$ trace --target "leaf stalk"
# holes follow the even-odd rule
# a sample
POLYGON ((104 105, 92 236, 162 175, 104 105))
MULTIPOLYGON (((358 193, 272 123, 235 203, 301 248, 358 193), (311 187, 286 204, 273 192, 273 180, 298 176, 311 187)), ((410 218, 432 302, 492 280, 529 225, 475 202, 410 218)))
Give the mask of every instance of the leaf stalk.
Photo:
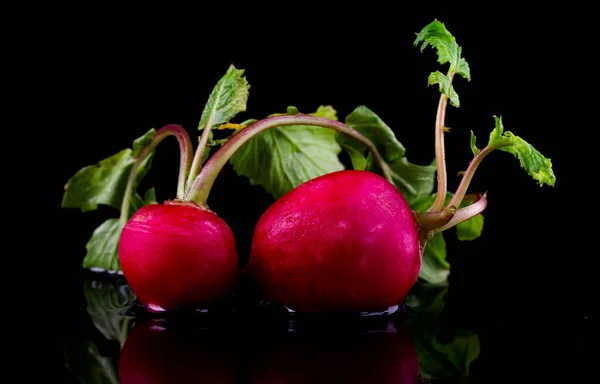
POLYGON ((317 126, 334 130, 348 135, 356 139, 362 143, 370 150, 374 157, 384 176, 388 181, 392 182, 391 171, 380 153, 372 142, 366 137, 356 130, 341 122, 325 118, 302 114, 297 114, 293 115, 284 115, 268 117, 253 123, 232 136, 219 150, 212 155, 188 189, 184 197, 185 201, 194 201, 201 205, 206 206, 207 200, 215 180, 221 170, 238 149, 249 140, 256 135, 270 128, 294 125, 302 125, 317 126))

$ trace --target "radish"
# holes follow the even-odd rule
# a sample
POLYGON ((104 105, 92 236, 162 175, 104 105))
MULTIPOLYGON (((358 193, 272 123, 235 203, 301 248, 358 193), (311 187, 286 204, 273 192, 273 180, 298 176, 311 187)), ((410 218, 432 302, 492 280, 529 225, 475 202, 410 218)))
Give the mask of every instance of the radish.
POLYGON ((252 242, 251 259, 257 277, 270 300, 284 303, 295 310, 307 312, 337 310, 353 310, 374 311, 383 310, 400 302, 417 279, 421 264, 417 224, 409 205, 395 186, 379 175, 368 171, 348 170, 325 175, 302 184, 275 202, 261 217, 256 226, 252 242))
MULTIPOLYGON (((496 149, 506 151, 518 157, 526 171, 541 184, 555 185, 550 161, 522 139, 504 130, 501 119, 496 118, 496 126, 485 149, 477 149, 473 133, 470 145, 475 155, 454 194, 447 194, 444 144, 443 140, 445 112, 448 102, 458 107, 458 96, 450 83, 455 74, 470 78, 469 66, 461 56, 462 50, 441 22, 435 21, 427 26, 418 34, 415 44, 423 42, 422 49, 430 44, 437 49, 440 63, 451 63, 448 76, 436 71, 429 79, 430 84, 439 84, 441 93, 435 125, 436 143, 437 194, 423 198, 417 188, 421 179, 428 179, 428 170, 408 163, 404 157, 404 149, 387 126, 372 112, 364 107, 357 108, 346 120, 347 124, 371 138, 381 151, 386 162, 378 165, 388 180, 363 170, 345 171, 323 175, 298 186, 271 205, 260 218, 255 227, 247 270, 254 276, 268 300, 285 306, 290 310, 304 312, 351 312, 380 311, 398 304, 417 280, 422 268, 425 272, 433 270, 429 264, 424 269, 423 253, 431 239, 432 248, 439 245, 441 232, 478 216, 487 206, 486 196, 477 194, 465 194, 475 171, 483 158, 496 149), (423 211, 414 210, 406 200, 410 197, 414 207, 423 206, 423 211)), ((369 169, 362 144, 340 136, 356 168, 369 169)), ((477 220, 466 225, 480 226, 483 221, 477 220)), ((447 275, 440 274, 441 278, 436 283, 443 282, 447 275)), ((448 263, 440 257, 439 264, 448 263)), ((426 196, 430 193, 424 186, 426 196)), ((432 257, 425 259, 430 264, 432 257)))

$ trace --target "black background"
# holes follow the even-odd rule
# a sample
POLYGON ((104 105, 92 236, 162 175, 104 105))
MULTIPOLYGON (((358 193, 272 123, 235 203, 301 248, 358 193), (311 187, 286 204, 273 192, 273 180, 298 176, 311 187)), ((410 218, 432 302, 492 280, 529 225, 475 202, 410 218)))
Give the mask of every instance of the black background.
MULTIPOLYGON (((395 131, 412 163, 427 164, 434 156, 433 128, 439 92, 426 84, 428 73, 440 68, 431 48, 422 53, 412 45, 416 32, 435 18, 445 23, 460 45, 471 68, 472 82, 457 77, 454 85, 461 98, 461 108, 449 107, 446 123, 452 130, 445 138, 450 191, 456 187, 472 155, 468 146, 471 129, 484 144, 493 128, 493 115, 502 116, 505 126, 552 159, 557 180, 555 188, 538 186, 509 154, 497 151, 482 162, 470 190, 489 193, 483 236, 474 242, 458 242, 448 233, 448 256, 452 266, 450 304, 453 324, 479 332, 483 355, 473 368, 480 378, 493 374, 508 378, 552 372, 586 373, 585 359, 594 287, 588 247, 590 231, 582 221, 584 210, 593 205, 589 183, 585 145, 592 141, 592 127, 584 121, 585 107, 580 92, 591 68, 583 63, 587 54, 581 52, 589 37, 578 27, 586 23, 576 9, 548 8, 526 12, 522 9, 478 8, 460 15, 455 12, 388 7, 376 9, 342 7, 332 14, 298 5, 294 10, 252 8, 243 17, 218 17, 218 12, 205 9, 197 14, 144 16, 145 11, 124 15, 89 12, 56 27, 45 45, 55 72, 48 74, 49 89, 61 90, 52 113, 55 129, 51 179, 47 187, 52 199, 51 227, 56 233, 51 244, 60 258, 48 262, 56 282, 61 282, 61 304, 79 295, 73 276, 80 268, 87 240, 96 226, 116 213, 108 209, 87 213, 59 208, 64 184, 75 172, 121 150, 146 131, 170 123, 182 124, 193 137, 209 92, 231 63, 244 70, 251 87, 247 110, 237 118, 259 118, 292 105, 307 113, 331 103, 341 120, 358 105, 368 105, 395 131)), ((218 178, 209 201, 210 207, 229 223, 236 236, 242 261, 247 258, 253 225, 272 200, 260 187, 254 187, 226 166, 218 178)), ((175 197, 179 157, 175 140, 160 145, 146 184, 156 186, 159 200, 175 197)), ((66 319, 73 306, 63 305, 66 319)))

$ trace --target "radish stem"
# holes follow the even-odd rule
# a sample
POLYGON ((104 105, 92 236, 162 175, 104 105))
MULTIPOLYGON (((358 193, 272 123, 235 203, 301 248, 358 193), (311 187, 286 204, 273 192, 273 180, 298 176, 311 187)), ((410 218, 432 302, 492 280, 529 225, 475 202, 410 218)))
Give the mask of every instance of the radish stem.
POLYGON ((194 156, 186 184, 186 185, 190 185, 196 177, 200 171, 202 167, 202 162, 208 141, 212 126, 211 119, 209 119, 209 123, 204 128, 197 148, 194 156))
POLYGON ((194 201, 205 206, 212 187, 216 178, 223 167, 240 147, 254 136, 267 129, 276 127, 294 125, 304 125, 317 126, 332 129, 348 135, 358 140, 362 143, 371 151, 385 178, 392 183, 391 171, 381 155, 372 142, 362 134, 341 122, 325 118, 302 114, 269 117, 257 121, 238 132, 210 158, 192 184, 189 185, 183 200, 194 201))
MULTIPOLYGON (((448 101, 448 96, 441 93, 436 116, 435 129, 435 153, 437 172, 437 194, 436 199, 429 211, 438 211, 443 208, 447 189, 447 176, 445 158, 444 131, 445 118, 448 101)), ((453 71, 448 74, 450 88, 454 74, 453 71)))
POLYGON ((421 227, 425 230, 430 231, 443 226, 450 222, 454 216, 457 210, 456 206, 451 205, 446 208, 440 211, 417 212, 414 214, 417 221, 421 227))
POLYGON ((497 148, 493 147, 487 146, 480 151, 479 151, 475 157, 471 161, 467 169, 464 173, 461 181, 455 193, 448 204, 449 205, 459 206, 462 202, 471 181, 477 168, 483 159, 491 152, 497 148))
POLYGON ((177 192, 177 198, 182 199, 185 193, 186 179, 191 167, 192 160, 191 156, 193 149, 189 136, 185 130, 179 125, 170 124, 159 129, 153 136, 151 140, 141 151, 135 159, 135 162, 131 170, 125 192, 121 207, 121 213, 120 218, 121 226, 124 226, 129 218, 129 211, 136 174, 139 167, 147 158, 161 141, 165 138, 172 135, 176 137, 178 141, 180 150, 180 165, 177 192))
POLYGON ((451 220, 446 224, 432 231, 434 233, 442 232, 452 227, 473 217, 482 212, 487 207, 487 202, 486 195, 476 194, 472 194, 465 196, 465 200, 474 202, 466 207, 458 209, 455 213, 451 220))

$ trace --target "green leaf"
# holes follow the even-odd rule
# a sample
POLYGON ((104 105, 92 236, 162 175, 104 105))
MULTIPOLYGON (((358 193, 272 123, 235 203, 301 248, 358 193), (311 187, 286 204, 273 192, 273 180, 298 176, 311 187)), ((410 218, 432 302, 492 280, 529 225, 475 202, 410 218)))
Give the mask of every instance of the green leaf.
POLYGON ((150 143, 151 140, 155 133, 155 129, 151 129, 148 131, 142 136, 134 140, 133 145, 133 150, 132 155, 133 157, 137 157, 145 146, 150 143))
POLYGON ((348 153, 354 170, 365 170, 367 166, 367 160, 364 156, 364 154, 360 152, 352 146, 345 144, 340 143, 341 147, 348 153))
MULTIPOLYGON (((409 162, 405 155, 406 150, 396 138, 393 131, 372 111, 364 106, 360 106, 346 117, 345 123, 362 134, 373 142, 390 168, 394 184, 410 204, 415 201, 431 194, 435 184, 435 175, 436 169, 435 165, 416 165, 409 162)), ((340 133, 336 133, 336 140, 348 151, 355 169, 359 169, 363 162, 358 158, 359 154, 368 161, 366 169, 375 172, 379 172, 377 165, 373 163, 371 156, 366 154, 367 149, 363 144, 348 136, 340 133), (349 151, 349 147, 355 149, 349 151)))
POLYGON ((239 70, 231 65, 225 75, 219 80, 211 93, 202 113, 198 128, 200 130, 208 127, 211 129, 217 126, 228 122, 239 113, 245 111, 250 87, 243 74, 245 70, 239 70))
POLYGON ((424 27, 417 36, 414 42, 415 47, 421 42, 421 52, 429 45, 436 49, 439 63, 444 64, 449 63, 450 67, 449 72, 454 72, 470 81, 470 69, 468 63, 461 57, 462 53, 462 49, 457 43, 455 38, 446 28, 444 24, 436 20, 424 27))
MULTIPOLYGON (((83 212, 96 210, 100 204, 112 207, 120 212, 129 176, 136 159, 145 145, 149 143, 156 131, 152 129, 134 141, 132 149, 125 149, 114 155, 102 160, 98 164, 84 167, 68 180, 65 189, 61 206, 65 208, 78 208, 83 212)), ((97 228, 86 245, 87 252, 83 262, 83 267, 89 269, 97 269, 109 271, 120 271, 120 266, 117 254, 117 247, 121 229, 119 219, 109 219, 97 228)), ((153 155, 152 152, 138 167, 129 213, 132 215, 144 205, 156 203, 156 196, 154 188, 147 190, 143 198, 136 190, 142 178, 146 175, 150 168, 153 155)))
MULTIPOLYGON (((61 207, 66 208, 78 208, 83 212, 96 210, 99 204, 107 205, 120 210, 128 179, 135 160, 135 156, 154 134, 156 130, 152 129, 134 142, 133 149, 125 149, 112 156, 102 160, 98 164, 84 167, 68 180, 63 197, 61 207)), ((136 178, 138 183, 147 172, 150 167, 151 155, 148 160, 141 164, 137 171, 136 178)), ((140 205, 142 200, 138 194, 133 200, 133 204, 140 205)))
MULTIPOLYGON (((276 199, 295 187, 311 179, 325 174, 345 169, 338 157, 341 148, 335 139, 335 132, 329 129, 318 127, 297 125, 299 126, 276 127, 265 131, 246 142, 232 157, 230 161, 237 174, 249 178, 251 185, 259 185, 263 187, 276 199)), ((335 109, 322 106, 313 115, 330 118, 335 118, 335 109)))
POLYGON ((495 122, 495 129, 491 132, 488 146, 504 151, 509 152, 519 159, 521 167, 525 169, 527 173, 541 185, 545 184, 549 186, 554 186, 556 179, 552 169, 552 164, 550 159, 545 157, 532 146, 519 137, 514 135, 511 131, 504 132, 504 129, 501 118, 494 116, 495 122))
POLYGON ((462 241, 469 241, 474 240, 480 237, 483 227, 484 222, 484 218, 482 214, 479 214, 459 224, 456 227, 456 231, 458 239, 462 241))
POLYGON ((429 283, 434 285, 447 283, 447 281, 450 271, 450 265, 446 260, 446 244, 442 233, 438 233, 428 240, 423 255, 421 268, 419 272, 419 278, 429 283))
MULTIPOLYGON (((391 128, 377 115, 371 110, 365 106, 359 106, 345 118, 345 123, 371 140, 376 146, 386 161, 387 162, 392 162, 404 156, 406 151, 403 145, 397 139, 391 128)), ((338 132, 337 137, 338 142, 348 144, 360 151, 364 153, 367 149, 365 145, 350 136, 338 132)))
POLYGON ((121 229, 120 220, 116 218, 112 218, 107 220, 95 230, 92 236, 86 245, 87 252, 83 262, 83 268, 92 268, 112 272, 121 270, 117 252, 121 229))
POLYGON ((438 84, 440 92, 448 96, 451 104, 456 107, 460 107, 460 101, 458 95, 451 84, 449 77, 445 75, 438 71, 434 71, 436 72, 431 73, 428 79, 428 86, 438 84))
POLYGON ((477 148, 476 143, 476 136, 475 136, 473 131, 471 129, 470 143, 470 147, 474 156, 476 156, 480 151, 481 150, 477 148))
POLYGON ((144 205, 155 204, 159 203, 158 202, 157 200, 155 188, 149 188, 144 195, 144 205))
POLYGON ((428 85, 438 84, 440 92, 448 97, 451 104, 456 107, 460 107, 459 97, 452 84, 451 80, 456 73, 469 81, 470 81, 470 68, 465 59, 461 57, 462 53, 462 49, 457 43, 455 39, 445 27, 444 24, 436 20, 424 27, 418 35, 414 42, 415 47, 421 42, 421 52, 429 45, 436 49, 439 63, 444 64, 449 63, 450 67, 447 76, 438 71, 433 72, 428 79, 428 85))

